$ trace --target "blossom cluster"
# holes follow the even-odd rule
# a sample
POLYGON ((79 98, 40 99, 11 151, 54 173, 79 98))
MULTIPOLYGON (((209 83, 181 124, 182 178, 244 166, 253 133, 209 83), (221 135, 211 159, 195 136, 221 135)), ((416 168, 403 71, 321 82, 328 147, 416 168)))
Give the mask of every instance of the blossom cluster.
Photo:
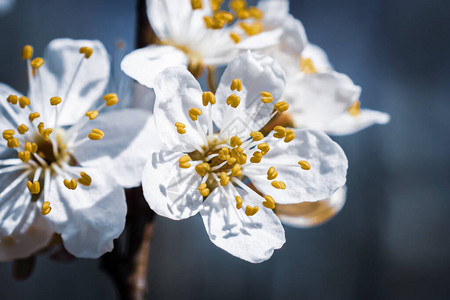
POLYGON ((141 185, 150 208, 159 215, 177 220, 200 214, 210 239, 214 244, 235 256, 253 263, 265 261, 286 242, 282 223, 305 228, 326 220, 340 210, 345 200, 347 159, 341 147, 328 136, 351 134, 376 123, 383 124, 389 121, 388 114, 360 108, 360 88, 347 76, 334 70, 322 49, 308 42, 303 25, 289 13, 289 2, 282 0, 261 0, 255 8, 242 0, 231 0, 227 6, 220 0, 147 0, 148 18, 157 38, 157 43, 131 52, 120 62, 123 72, 142 85, 154 99, 150 110, 131 108, 132 85, 113 84, 109 56, 100 41, 57 39, 50 43, 43 57, 35 57, 32 45, 24 46, 21 55, 27 66, 29 89, 26 96, 4 84, 0 84, 0 126, 3 138, 0 145, 0 260, 24 258, 60 242, 73 256, 95 258, 113 249, 113 242, 124 229, 127 211, 124 189, 141 185), (297 212, 299 205, 307 206, 312 204, 328 208, 315 213, 320 220, 313 222, 297 212), (225 67, 221 79, 217 82, 218 67, 225 67), (207 81, 207 88, 202 88, 198 79, 207 81))

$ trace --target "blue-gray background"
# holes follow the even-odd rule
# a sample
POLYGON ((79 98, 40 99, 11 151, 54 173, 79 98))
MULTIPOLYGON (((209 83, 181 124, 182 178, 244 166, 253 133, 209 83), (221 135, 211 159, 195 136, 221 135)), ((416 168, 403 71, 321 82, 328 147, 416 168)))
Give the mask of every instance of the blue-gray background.
MULTIPOLYGON (((336 69, 349 75, 355 82, 363 87, 362 102, 364 106, 389 112, 393 118, 388 126, 376 126, 355 135, 336 139, 347 153, 350 163, 348 179, 348 200, 342 212, 330 222, 320 227, 306 230, 286 228, 287 244, 267 262, 257 265, 246 263, 227 254, 210 243, 199 217, 177 222, 158 217, 151 251, 149 285, 151 299, 450 299, 450 267, 449 131, 450 93, 450 2, 435 0, 323 0, 309 1, 304 0, 291 2, 291 12, 304 23, 310 40, 326 49, 336 69)), ((11 13, 0 14, 0 81, 26 92, 25 67, 19 56, 22 46, 30 42, 42 54, 47 42, 56 37, 99 38, 111 49, 118 37, 133 45, 135 16, 134 1, 86 0, 17 0, 11 13)), ((108 277, 100 271, 96 260, 82 260, 62 265, 40 256, 33 276, 24 282, 12 281, 9 262, 0 264, 0 299, 115 299, 115 291, 108 277)))

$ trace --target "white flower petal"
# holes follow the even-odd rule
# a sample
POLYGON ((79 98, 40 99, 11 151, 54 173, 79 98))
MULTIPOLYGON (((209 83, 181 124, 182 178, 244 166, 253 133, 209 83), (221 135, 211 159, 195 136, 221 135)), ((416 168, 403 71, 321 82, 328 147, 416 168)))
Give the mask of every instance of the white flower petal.
POLYGON ((152 153, 151 158, 147 163, 143 171, 142 180, 144 195, 149 205, 157 214, 176 220, 184 219, 196 214, 199 210, 203 202, 203 198, 197 189, 201 182, 201 178, 194 170, 194 165, 187 169, 181 169, 178 165, 178 159, 186 154, 181 152, 162 151, 152 153))
POLYGON ((23 95, 4 83, 0 83, 0 115, 2 116, 0 119, 0 131, 2 132, 7 129, 13 129, 16 131, 15 127, 23 122, 27 122, 27 117, 24 121, 22 116, 20 117, 21 110, 18 104, 12 105, 6 101, 7 97, 10 95, 16 95, 19 97, 23 95))
POLYGON ((306 75, 307 76, 300 75, 289 81, 284 95, 290 105, 290 110, 288 111, 292 116, 296 127, 324 130, 326 124, 347 110, 360 96, 361 88, 355 85, 349 77, 343 74, 332 71, 322 73, 306 75))
POLYGON ((324 126, 324 130, 329 134, 334 135, 346 135, 355 133, 372 125, 377 124, 387 124, 390 120, 390 115, 386 113, 381 112, 367 109, 360 109, 360 115, 356 116, 352 116, 347 111, 341 114, 324 126))
POLYGON ((65 174, 59 174, 51 179, 49 186, 45 191, 44 200, 50 202, 52 211, 46 216, 55 231, 61 234, 65 248, 72 254, 78 257, 95 258, 113 249, 113 240, 119 237, 124 228, 127 209, 124 190, 114 179, 103 172, 94 169, 70 167, 64 169, 65 174), (78 178, 81 171, 86 172, 92 179, 92 183, 88 188, 79 184, 75 190, 68 190, 63 183, 63 179, 78 178))
POLYGON ((306 46, 303 50, 301 54, 302 57, 311 59, 315 67, 318 72, 324 72, 332 70, 333 68, 330 63, 327 55, 323 49, 316 45, 308 43, 306 46))
POLYGON ((276 212, 282 223, 293 227, 302 228, 308 228, 320 225, 328 221, 336 215, 344 206, 346 199, 346 187, 344 186, 339 189, 329 198, 315 202, 306 202, 294 204, 280 205, 276 205, 276 212))
POLYGON ((252 164, 244 169, 244 174, 248 173, 248 177, 258 190, 264 194, 272 196, 276 203, 287 204, 306 202, 312 202, 330 197, 336 190, 345 184, 348 165, 347 159, 343 151, 339 145, 331 140, 326 134, 312 130, 302 130, 296 129, 294 131, 296 135, 295 139, 288 143, 278 139, 275 143, 268 142, 271 148, 269 152, 263 157, 261 163, 257 164, 252 164), (278 175, 275 180, 284 182, 287 186, 284 190, 273 187, 267 177, 267 171, 272 165, 278 173, 278 175), (306 160, 311 166, 311 170, 303 170, 297 163, 302 160, 306 160))
POLYGON ((165 69, 156 80, 154 89, 156 96, 154 111, 156 126, 161 139, 169 149, 176 151, 192 151, 204 144, 205 135, 207 128, 207 111, 202 103, 202 91, 199 83, 186 69, 178 67, 165 69), (192 108, 198 108, 203 111, 202 115, 198 117, 197 121, 192 121, 187 112, 192 108), (186 134, 179 134, 175 125, 178 121, 185 125, 186 134), (203 133, 198 131, 195 122, 199 122, 202 129, 203 133))
POLYGON ((273 30, 264 31, 261 33, 244 39, 236 45, 239 49, 250 50, 255 50, 265 48, 276 45, 279 43, 280 38, 283 34, 282 28, 278 28, 273 30))
POLYGON ((153 45, 138 49, 125 56, 121 63, 121 68, 127 75, 136 80, 141 84, 150 88, 154 88, 155 80, 161 71, 169 67, 173 67, 177 66, 186 68, 188 64, 188 57, 181 51, 172 46, 153 45))
POLYGON ((0 261, 10 261, 16 259, 25 258, 38 251, 49 243, 53 233, 46 219, 40 214, 40 209, 33 205, 33 209, 27 216, 26 222, 9 236, 5 236, 0 239, 0 261))
POLYGON ((50 42, 46 50, 44 57, 45 63, 39 70, 44 88, 44 95, 35 99, 31 99, 31 108, 40 113, 44 121, 53 124, 55 108, 49 105, 49 101, 51 97, 57 96, 61 97, 63 102, 59 104, 60 114, 58 123, 60 126, 72 124, 82 117, 94 104, 100 100, 104 93, 110 76, 110 64, 108 54, 105 48, 101 42, 96 40, 75 40, 67 39, 56 39, 50 42), (79 49, 86 46, 93 49, 93 54, 89 59, 85 59, 83 54, 79 54, 79 49), (81 60, 83 61, 75 78, 68 94, 67 92, 81 60))
POLYGON ((99 168, 107 171, 118 182, 124 187, 131 187, 138 186, 141 181, 141 175, 146 161, 150 158, 149 154, 153 151, 162 147, 162 143, 157 135, 153 116, 148 112, 135 109, 123 109, 125 110, 113 111, 100 115, 94 120, 89 122, 78 134, 78 139, 87 137, 92 128, 98 128, 104 132, 104 138, 98 141, 88 141, 75 148, 72 153, 79 164, 84 167, 99 168))
POLYGON ((255 193, 250 194, 238 187, 238 192, 243 199, 243 206, 239 211, 236 207, 236 201, 228 193, 226 194, 220 188, 216 188, 208 197, 204 203, 200 212, 206 229, 211 241, 217 246, 237 257, 253 263, 260 263, 270 258, 275 250, 281 248, 285 241, 284 230, 278 218, 272 210, 266 208, 261 205, 262 198, 255 193), (254 216, 248 216, 245 213, 245 208, 247 205, 258 206, 259 210, 254 216))
POLYGON ((271 57, 258 55, 247 52, 242 54, 231 62, 226 69, 221 79, 216 94, 217 102, 213 109, 214 122, 221 130, 221 134, 236 135, 245 135, 252 131, 261 129, 270 119, 270 115, 273 110, 273 106, 281 97, 285 84, 285 79, 284 72, 278 64, 271 57), (241 97, 241 102, 237 108, 231 108, 226 103, 227 97, 232 94, 236 94, 241 97), (260 91, 264 91, 272 93, 274 100, 272 103, 262 104, 261 99, 260 91), (230 90, 230 86, 234 78, 240 79, 242 83, 243 87, 241 92, 233 91, 230 90))

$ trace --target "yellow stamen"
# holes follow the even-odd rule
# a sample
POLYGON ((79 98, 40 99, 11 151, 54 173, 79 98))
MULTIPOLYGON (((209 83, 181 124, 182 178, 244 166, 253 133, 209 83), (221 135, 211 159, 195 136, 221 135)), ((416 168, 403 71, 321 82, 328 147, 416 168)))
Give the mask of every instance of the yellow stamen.
POLYGON ((33 181, 35 182, 28 181, 27 184, 26 183, 28 189, 31 194, 39 194, 40 190, 40 185, 38 181, 33 181))
POLYGON ((282 190, 286 189, 286 184, 282 181, 275 181, 275 180, 271 182, 271 185, 276 188, 278 189, 282 189, 282 190))
POLYGON ((46 201, 42 204, 41 209, 41 213, 42 215, 46 215, 50 213, 51 209, 50 204, 50 202, 46 201))
POLYGON ((73 178, 69 181, 68 179, 64 179, 63 184, 64 182, 65 187, 69 189, 74 190, 77 188, 77 180, 74 178, 73 178))
POLYGON ((242 144, 242 142, 238 136, 232 136, 230 139, 230 143, 231 147, 235 147, 243 145, 242 144))
POLYGON ((118 103, 119 99, 117 95, 118 94, 112 93, 108 93, 110 94, 106 94, 103 98, 104 101, 106 101, 106 103, 105 105, 109 107, 110 106, 112 106, 118 103))
POLYGON ((48 128, 44 130, 43 131, 42 135, 45 141, 48 141, 49 139, 49 137, 53 130, 51 129, 53 128, 48 128))
POLYGON ((232 91, 237 90, 238 92, 242 91, 242 83, 240 79, 236 79, 235 77, 232 82, 230 88, 232 91))
POLYGON ((37 69, 39 69, 44 63, 44 59, 40 57, 36 57, 38 58, 33 59, 30 64, 32 68, 37 69))
POLYGON ((202 115, 202 111, 198 108, 191 108, 188 113, 190 118, 194 121, 197 121, 199 115, 202 115))
POLYGON ((240 164, 236 164, 232 167, 231 171, 231 175, 236 177, 237 176, 241 176, 242 174, 242 169, 240 164))
POLYGON ((286 129, 286 138, 285 136, 284 142, 288 143, 293 140, 296 136, 292 129, 286 129))
POLYGON ((226 99, 227 105, 231 105, 234 109, 235 108, 240 104, 240 97, 234 94, 230 94, 232 95, 228 96, 227 101, 226 99))
POLYGON ((241 10, 234 12, 236 13, 236 17, 241 20, 244 20, 250 18, 250 13, 249 11, 245 9, 241 9, 241 10))
POLYGON ((175 125, 177 129, 177 132, 180 134, 185 134, 186 132, 185 126, 184 124, 180 122, 176 122, 175 125))
POLYGON ((12 148, 16 148, 19 147, 19 143, 18 139, 13 137, 13 138, 8 139, 7 146, 8 144, 8 147, 12 149, 12 148))
POLYGON ((317 69, 316 69, 312 60, 313 59, 301 57, 300 62, 300 69, 303 73, 308 74, 315 74, 317 73, 317 69))
POLYGON ((259 94, 262 96, 261 101, 264 103, 269 103, 273 102, 273 95, 269 92, 263 91, 259 94))
POLYGON ((234 11, 238 11, 246 8, 247 6, 247 4, 245 0, 231 0, 229 3, 229 8, 234 11))
POLYGON ((20 134, 23 134, 27 132, 28 131, 28 127, 24 124, 22 124, 18 126, 17 129, 20 134))
POLYGON ((210 193, 210 191, 207 187, 207 184, 205 183, 201 183, 198 188, 198 189, 200 193, 203 197, 207 197, 210 193))
POLYGON ((224 172, 222 172, 220 176, 220 182, 221 186, 225 186, 229 183, 230 179, 230 177, 224 172))
POLYGON ((253 153, 253 157, 250 158, 250 162, 255 163, 260 163, 263 156, 263 155, 260 151, 256 151, 253 153))
POLYGON ((247 159, 247 155, 244 153, 242 153, 238 159, 238 163, 241 165, 244 165, 246 163, 247 159))
POLYGON ((18 102, 19 100, 19 104, 21 108, 25 108, 25 107, 30 105, 30 99, 25 96, 21 96, 20 98, 19 96, 18 102))
POLYGON ((40 114, 37 112, 33 112, 35 113, 31 113, 30 112, 29 117, 30 122, 33 122, 35 119, 40 117, 40 114))
POLYGON ((236 202, 236 207, 237 209, 241 209, 243 204, 243 199, 239 196, 235 196, 236 202))
POLYGON ((279 102, 274 105, 274 109, 275 109, 280 113, 281 113, 288 110, 289 108, 289 107, 288 103, 284 101, 281 101, 279 102))
POLYGON ((212 106, 213 105, 216 103, 216 99, 214 94, 212 92, 208 91, 209 92, 203 92, 202 97, 202 101, 204 106, 207 106, 209 102, 212 106))
POLYGON ((12 95, 12 94, 7 97, 7 102, 8 102, 14 105, 17 104, 18 100, 18 96, 16 95, 12 95))
POLYGON ((222 29, 223 27, 226 23, 223 19, 216 18, 212 16, 205 16, 203 17, 205 24, 206 28, 211 29, 222 29))
POLYGON ((219 10, 223 2, 223 0, 210 0, 211 8, 212 11, 216 11, 219 10))
POLYGON ((359 116, 361 112, 360 109, 360 101, 355 101, 350 107, 348 110, 349 114, 355 117, 359 116))
POLYGON ((207 163, 201 163, 196 166, 195 167, 195 171, 202 177, 206 175, 206 174, 210 169, 210 165, 207 163))
POLYGON ((260 150, 261 150, 262 155, 266 155, 267 153, 270 149, 269 145, 266 143, 262 143, 260 144, 256 147, 260 150))
POLYGON ((179 167, 184 168, 186 169, 190 167, 192 165, 189 162, 191 159, 189 155, 186 155, 182 156, 179 160, 179 167))
POLYGON ((219 11, 214 14, 214 18, 215 18, 222 21, 226 24, 230 24, 234 19, 234 17, 230 12, 224 11, 219 11))
POLYGON ((30 45, 25 45, 22 50, 21 55, 21 59, 24 60, 30 60, 32 58, 33 52, 33 47, 30 45))
POLYGON ((88 138, 92 140, 101 140, 104 136, 104 135, 103 131, 100 130, 95 128, 93 129, 92 129, 91 133, 88 134, 88 138))
POLYGON ((15 133, 15 131, 11 129, 6 129, 8 130, 4 130, 3 133, 3 138, 8 141, 9 139, 13 138, 13 136, 15 133))
POLYGON ((36 143, 26 142, 25 145, 25 151, 27 151, 31 153, 31 154, 35 154, 36 153, 38 149, 38 145, 36 143))
POLYGON ((274 198, 269 195, 265 195, 267 196, 264 196, 265 201, 263 202, 263 206, 269 209, 274 209, 275 207, 275 203, 274 198))
POLYGON ((251 132, 250 135, 252 137, 253 141, 259 141, 263 139, 264 137, 264 136, 261 132, 257 131, 253 131, 255 132, 251 132))
POLYGON ((86 59, 90 58, 93 53, 93 49, 89 47, 81 47, 79 50, 80 53, 84 55, 86 59))
POLYGON ((191 5, 193 10, 200 9, 204 8, 203 7, 203 5, 202 0, 191 0, 191 5))
POLYGON ((226 160, 230 157, 230 153, 228 148, 226 147, 222 147, 218 154, 218 158, 222 160, 226 160))
POLYGON ((42 135, 44 131, 44 123, 42 122, 40 122, 37 127, 38 129, 39 134, 40 134, 42 135))
POLYGON ((241 40, 241 38, 240 34, 233 32, 232 31, 229 35, 231 39, 232 39, 235 44, 238 44, 241 40))
POLYGON ((274 167, 273 166, 269 168, 267 172, 267 178, 268 180, 272 180, 276 178, 278 175, 278 174, 274 167))
POLYGON ((87 174, 84 172, 80 172, 80 176, 82 177, 78 178, 78 183, 85 186, 90 186, 92 182, 92 178, 87 174))
POLYGON ((233 165, 237 160, 237 158, 235 157, 230 156, 227 160, 227 164, 229 165, 233 165))
POLYGON ((262 19, 264 15, 262 11, 256 7, 250 7, 246 10, 249 12, 250 16, 251 17, 258 20, 262 19))
POLYGON ((264 26, 263 25, 261 22, 252 22, 254 23, 246 22, 243 22, 239 23, 239 25, 244 31, 247 35, 252 36, 260 33, 264 30, 264 26))
POLYGON ((30 152, 28 151, 22 151, 18 153, 18 158, 22 160, 22 162, 26 163, 27 162, 30 160, 30 152))
POLYGON ((256 206, 253 207, 249 205, 247 205, 245 209, 245 214, 248 216, 252 216, 256 214, 258 212, 259 208, 260 207, 256 206))
POLYGON ((310 170, 311 166, 310 165, 307 161, 303 160, 301 161, 299 161, 298 164, 300 165, 303 170, 310 170))
POLYGON ((99 112, 97 111, 89 111, 85 113, 85 117, 86 115, 90 120, 94 120, 99 114, 99 112))
POLYGON ((276 126, 274 129, 275 133, 272 135, 276 138, 280 138, 280 139, 285 137, 286 135, 286 129, 282 126, 276 126))
POLYGON ((50 104, 54 106, 60 104, 62 100, 60 97, 54 96, 56 97, 52 97, 50 100, 50 104))

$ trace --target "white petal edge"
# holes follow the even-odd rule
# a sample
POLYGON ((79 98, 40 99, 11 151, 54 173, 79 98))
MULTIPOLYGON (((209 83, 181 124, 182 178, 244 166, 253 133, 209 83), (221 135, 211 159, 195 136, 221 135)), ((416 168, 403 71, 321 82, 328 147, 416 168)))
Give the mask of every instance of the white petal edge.
POLYGON ((373 125, 378 124, 382 125, 387 124, 390 120, 390 115, 386 113, 373 110, 365 109, 361 109, 359 116, 353 116, 348 113, 344 113, 338 116, 329 123, 324 129, 328 134, 333 135, 347 135, 355 133, 373 125))

